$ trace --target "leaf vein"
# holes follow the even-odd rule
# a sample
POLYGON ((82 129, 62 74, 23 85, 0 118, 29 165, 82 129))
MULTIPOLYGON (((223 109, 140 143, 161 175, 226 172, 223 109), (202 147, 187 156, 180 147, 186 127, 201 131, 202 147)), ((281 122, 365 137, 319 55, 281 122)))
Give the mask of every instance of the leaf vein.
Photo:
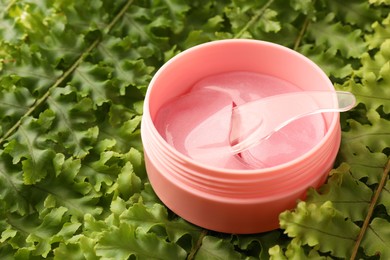
POLYGON ((304 229, 314 230, 318 232, 319 233, 329 236, 338 238, 346 240, 350 240, 355 241, 355 238, 353 237, 349 237, 340 235, 327 232, 318 228, 313 227, 304 225, 296 222, 291 222, 291 223, 300 227, 304 229))
POLYGON ((347 142, 362 138, 364 138, 368 136, 380 136, 384 135, 385 136, 390 135, 390 132, 378 132, 374 133, 367 133, 358 135, 351 137, 344 137, 344 138, 343 142, 347 142))
POLYGON ((23 106, 17 105, 10 103, 4 102, 0 102, 0 105, 3 105, 11 107, 22 110, 28 110, 29 107, 27 106, 23 106))
POLYGON ((368 230, 369 228, 381 242, 386 245, 386 243, 378 233, 370 226, 368 226, 368 230))
POLYGON ((76 145, 79 146, 80 146, 80 143, 78 138, 75 132, 71 126, 71 123, 68 118, 63 111, 49 95, 48 99, 50 104, 51 104, 56 108, 60 115, 63 119, 69 131, 72 135, 74 139, 75 141, 76 139, 76 145))
POLYGON ((34 166, 36 165, 36 160, 34 151, 33 146, 30 141, 28 137, 27 133, 24 128, 23 125, 21 126, 20 127, 21 132, 25 139, 28 149, 30 156, 34 166))
POLYGON ((93 86, 93 89, 98 93, 100 97, 104 97, 104 93, 99 88, 95 86, 91 80, 82 72, 80 70, 76 70, 76 74, 77 72, 80 76, 82 78, 92 86, 93 86))
POLYGON ((353 95, 366 98, 375 99, 383 100, 387 101, 390 100, 390 98, 386 98, 385 96, 375 96, 365 95, 359 94, 355 94, 353 95))

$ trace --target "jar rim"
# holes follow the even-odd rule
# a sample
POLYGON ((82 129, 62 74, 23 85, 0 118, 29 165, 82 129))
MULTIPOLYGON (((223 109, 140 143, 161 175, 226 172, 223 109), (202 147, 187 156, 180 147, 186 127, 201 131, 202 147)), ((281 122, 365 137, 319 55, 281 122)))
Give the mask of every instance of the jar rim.
POLYGON ((166 141, 160 134, 156 128, 152 119, 150 111, 150 96, 156 81, 166 68, 187 54, 198 51, 202 48, 223 44, 257 44, 270 47, 275 48, 293 55, 297 58, 302 60, 314 69, 323 80, 326 81, 330 91, 335 91, 334 87, 330 80, 318 65, 303 55, 295 51, 281 45, 269 42, 259 40, 247 39, 227 39, 223 40, 218 40, 201 44, 185 50, 169 60, 157 71, 151 81, 147 90, 144 102, 144 113, 141 125, 141 135, 143 130, 142 126, 147 124, 151 126, 149 129, 154 136, 165 151, 175 157, 179 160, 184 161, 199 169, 205 169, 205 170, 226 175, 241 175, 246 174, 250 175, 255 174, 267 174, 287 169, 299 164, 303 164, 315 156, 319 152, 321 147, 325 146, 331 142, 334 134, 338 134, 337 127, 339 127, 339 112, 328 113, 332 115, 330 123, 326 129, 325 135, 310 150, 299 156, 287 162, 282 163, 278 165, 257 169, 230 169, 208 165, 197 161, 182 153, 177 150, 166 141))

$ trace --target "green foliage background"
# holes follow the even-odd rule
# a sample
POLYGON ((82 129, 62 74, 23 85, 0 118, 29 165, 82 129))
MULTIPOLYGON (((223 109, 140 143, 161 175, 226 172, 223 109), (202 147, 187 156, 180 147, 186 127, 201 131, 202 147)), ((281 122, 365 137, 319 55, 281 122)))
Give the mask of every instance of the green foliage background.
POLYGON ((0 259, 285 259, 335 259, 339 258, 390 259, 390 183, 388 175, 390 166, 390 0, 260 0, 256 1, 176 0, 93 1, 79 0, 0 0, 0 259), (144 94, 154 72, 171 57, 183 50, 200 43, 224 38, 251 38, 275 42, 299 51, 317 63, 329 76, 337 89, 352 91, 360 102, 355 109, 342 115, 343 140, 335 168, 330 173, 327 183, 317 191, 309 189, 307 201, 298 203, 296 209, 280 214, 281 229, 261 234, 247 235, 222 234, 202 229, 185 222, 167 209, 154 194, 145 172, 139 131, 144 94))

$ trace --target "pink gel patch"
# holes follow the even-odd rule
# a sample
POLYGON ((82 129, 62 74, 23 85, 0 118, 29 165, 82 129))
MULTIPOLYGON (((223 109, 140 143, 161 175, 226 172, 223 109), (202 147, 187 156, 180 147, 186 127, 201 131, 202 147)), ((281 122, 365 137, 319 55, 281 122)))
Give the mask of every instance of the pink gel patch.
MULTIPOLYGON (((166 104, 158 111, 155 121, 155 126, 163 138, 178 151, 201 163, 216 167, 232 169, 265 168, 288 162, 306 153, 322 139, 326 129, 324 120, 321 114, 305 117, 291 123, 256 146, 238 156, 231 153, 230 149, 229 136, 231 124, 231 111, 234 104, 238 105, 261 98, 288 92, 301 91, 298 87, 290 83, 274 77, 250 72, 230 72, 205 78, 194 85, 188 93, 177 98, 166 104)), ((272 111, 265 111, 262 113, 272 113, 272 111)))

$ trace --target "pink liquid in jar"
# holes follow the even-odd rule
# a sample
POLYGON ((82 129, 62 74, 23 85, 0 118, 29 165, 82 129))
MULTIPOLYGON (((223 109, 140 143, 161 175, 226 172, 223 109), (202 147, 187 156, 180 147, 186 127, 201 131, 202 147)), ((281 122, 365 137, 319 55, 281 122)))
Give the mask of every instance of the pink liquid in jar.
MULTIPOLYGON (((252 148, 237 155, 233 154, 230 149, 229 135, 230 131, 232 110, 234 106, 269 96, 290 92, 303 91, 296 86, 276 77, 250 72, 229 72, 204 78, 191 87, 187 93, 178 97, 162 106, 155 117, 155 125, 161 136, 172 146, 177 150, 198 162, 210 166, 229 169, 242 169, 265 168, 282 164, 290 161, 306 153, 318 143, 324 135, 326 130, 324 119, 321 114, 304 117, 289 124, 252 148)), ((272 111, 259 111, 259 113, 272 113, 272 111)))

